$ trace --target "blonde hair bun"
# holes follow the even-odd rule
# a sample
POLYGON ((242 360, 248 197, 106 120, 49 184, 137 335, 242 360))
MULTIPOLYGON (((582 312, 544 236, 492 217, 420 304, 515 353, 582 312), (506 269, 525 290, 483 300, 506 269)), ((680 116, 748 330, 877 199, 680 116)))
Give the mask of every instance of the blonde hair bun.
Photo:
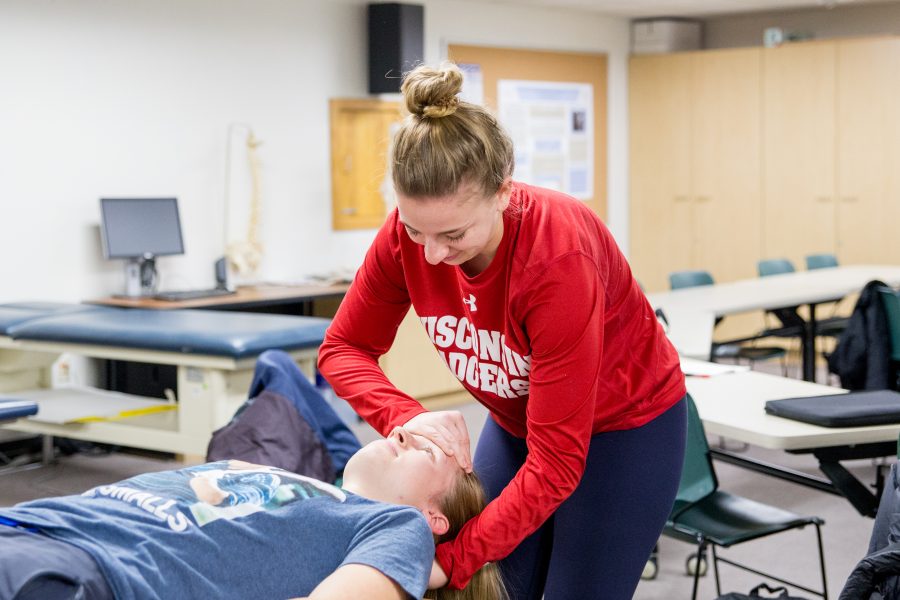
POLYGON ((463 78, 462 73, 456 65, 451 63, 445 63, 437 69, 422 65, 409 72, 405 77, 401 89, 409 112, 420 117, 437 119, 451 115, 456 112, 460 102, 458 96, 462 88, 463 78))

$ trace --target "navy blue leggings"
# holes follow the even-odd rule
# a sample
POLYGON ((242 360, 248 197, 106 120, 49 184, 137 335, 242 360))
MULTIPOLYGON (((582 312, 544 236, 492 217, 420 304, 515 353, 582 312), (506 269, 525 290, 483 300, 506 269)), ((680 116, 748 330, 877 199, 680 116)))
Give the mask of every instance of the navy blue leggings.
MULTIPOLYGON (((686 403, 683 399, 659 417, 639 428, 596 434, 591 439, 584 476, 574 492, 539 530, 524 540, 512 554, 499 564, 512 600, 540 600, 543 593, 546 600, 584 599, 627 600, 632 598, 643 568, 662 530, 675 498, 682 468, 686 433, 686 403)), ((479 439, 474 460, 474 468, 484 483, 489 499, 496 497, 519 470, 528 453, 525 441, 510 435, 489 416, 479 439)))

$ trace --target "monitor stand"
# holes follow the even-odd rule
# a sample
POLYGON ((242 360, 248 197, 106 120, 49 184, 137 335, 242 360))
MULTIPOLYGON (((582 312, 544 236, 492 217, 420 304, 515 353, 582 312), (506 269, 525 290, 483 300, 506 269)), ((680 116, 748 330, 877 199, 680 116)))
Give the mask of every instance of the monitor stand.
POLYGON ((156 293, 156 288, 158 276, 155 264, 155 256, 151 254, 146 254, 143 256, 129 259, 125 265, 125 292, 121 297, 134 298, 150 296, 156 293))

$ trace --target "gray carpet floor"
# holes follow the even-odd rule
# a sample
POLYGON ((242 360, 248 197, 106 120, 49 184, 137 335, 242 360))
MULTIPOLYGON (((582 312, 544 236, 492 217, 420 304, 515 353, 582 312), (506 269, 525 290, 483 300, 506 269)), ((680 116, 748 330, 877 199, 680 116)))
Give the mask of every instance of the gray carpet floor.
MULTIPOLYGON (((721 489, 806 515, 817 515, 826 521, 823 532, 829 596, 836 598, 853 566, 865 554, 873 520, 859 515, 845 499, 721 463, 715 463, 721 489)), ((54 465, 0 476, 0 507, 39 497, 77 493, 93 486, 116 481, 142 472, 176 468, 182 464, 175 461, 120 452, 106 454, 78 454, 60 458, 54 465)), ((760 539, 723 551, 723 555, 819 588, 818 562, 814 528, 806 528, 760 539)), ((663 537, 659 543, 659 573, 655 580, 641 581, 634 597, 639 600, 666 600, 690 598, 692 579, 685 574, 685 562, 693 550, 691 545, 663 537)), ((751 448, 745 451, 747 455, 821 476, 812 457, 751 448)), ((741 591, 745 593, 764 580, 761 576, 740 571, 724 564, 720 571, 723 591, 741 591)), ((479 404, 461 406, 474 441, 480 431, 486 413, 479 404)), ((874 481, 875 467, 870 460, 847 462, 851 470, 866 484, 874 481)), ((710 599, 717 597, 711 569, 709 574, 701 579, 699 598, 710 599)), ((363 443, 378 436, 366 425, 360 424, 354 427, 363 443)), ((719 439, 710 439, 711 444, 719 443, 719 439)), ((799 596, 813 597, 807 594, 795 592, 799 596)))

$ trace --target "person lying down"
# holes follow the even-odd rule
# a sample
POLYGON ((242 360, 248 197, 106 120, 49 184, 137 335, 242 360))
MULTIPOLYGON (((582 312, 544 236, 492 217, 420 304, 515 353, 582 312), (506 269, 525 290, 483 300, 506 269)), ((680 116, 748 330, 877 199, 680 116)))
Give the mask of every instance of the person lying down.
MULTIPOLYGON (((433 561, 435 543, 454 538, 460 527, 485 505, 479 481, 427 440, 398 427, 386 438, 372 442, 353 455, 345 468, 342 488, 276 468, 231 460, 136 476, 115 484, 98 486, 79 495, 35 500, 0 509, 0 598, 53 600, 67 598, 138 600, 188 598, 342 599, 349 598, 388 599, 421 598, 426 592, 433 561)), ((431 598, 503 598, 503 589, 495 565, 487 565, 464 591, 440 590, 429 592, 431 598)))

